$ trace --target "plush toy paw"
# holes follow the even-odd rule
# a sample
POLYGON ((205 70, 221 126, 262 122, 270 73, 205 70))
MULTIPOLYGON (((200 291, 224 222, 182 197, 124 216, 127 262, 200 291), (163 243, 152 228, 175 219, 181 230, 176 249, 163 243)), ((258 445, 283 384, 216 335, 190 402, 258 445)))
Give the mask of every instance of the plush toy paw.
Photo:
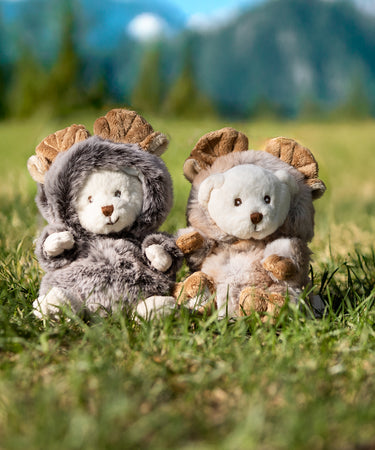
POLYGON ((65 305, 72 305, 71 299, 67 297, 63 291, 57 287, 53 287, 47 294, 39 297, 33 303, 33 314, 37 317, 41 319, 44 317, 48 317, 57 318, 61 312, 61 307, 65 305))
POLYGON ((176 240, 176 244, 184 254, 188 254, 195 250, 199 249, 203 246, 204 242, 204 240, 202 236, 199 232, 195 231, 182 235, 176 240))
POLYGON ((44 243, 44 250, 48 256, 57 256, 61 254, 64 250, 68 250, 74 247, 74 239, 72 233, 69 231, 65 231, 63 232, 59 232, 53 233, 47 237, 44 243))
POLYGON ((172 263, 172 258, 170 254, 163 249, 162 245, 154 244, 147 247, 145 251, 147 257, 151 263, 152 266, 159 271, 163 272, 167 271, 170 267, 172 263))
POLYGON ((266 270, 270 272, 279 280, 286 280, 292 277, 297 273, 297 268, 290 258, 283 257, 276 255, 271 255, 263 261, 263 266, 266 270))
POLYGON ((201 313, 215 305, 215 286, 213 280, 203 272, 199 271, 190 276, 184 281, 175 285, 174 296, 179 304, 197 312, 201 313))
POLYGON ((241 291, 239 300, 240 316, 246 316, 254 312, 262 313, 262 322, 273 321, 279 313, 281 308, 285 303, 285 298, 279 293, 268 292, 252 287, 247 287, 241 291))
POLYGON ((168 296, 152 296, 141 302, 137 306, 136 311, 136 315, 146 320, 149 320, 156 317, 162 317, 171 313, 176 307, 176 302, 174 297, 168 296))

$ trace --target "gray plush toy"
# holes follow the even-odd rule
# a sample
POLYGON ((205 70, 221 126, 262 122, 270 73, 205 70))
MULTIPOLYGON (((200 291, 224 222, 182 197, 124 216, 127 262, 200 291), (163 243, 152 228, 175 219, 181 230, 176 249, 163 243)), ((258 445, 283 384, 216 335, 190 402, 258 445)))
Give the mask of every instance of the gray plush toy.
POLYGON ((171 236, 156 231, 165 219, 171 207, 173 198, 171 177, 159 155, 166 149, 168 142, 165 136, 157 132, 136 112, 116 108, 94 123, 94 137, 82 126, 73 125, 49 136, 41 142, 28 162, 28 168, 32 176, 38 183, 37 204, 41 213, 48 222, 36 244, 36 251, 41 267, 47 272, 42 280, 38 299, 34 303, 34 313, 39 317, 46 315, 57 316, 63 305, 70 305, 73 311, 79 313, 106 313, 138 304, 138 312, 144 316, 152 310, 176 304, 170 294, 174 285, 176 273, 182 263, 182 255, 171 236))

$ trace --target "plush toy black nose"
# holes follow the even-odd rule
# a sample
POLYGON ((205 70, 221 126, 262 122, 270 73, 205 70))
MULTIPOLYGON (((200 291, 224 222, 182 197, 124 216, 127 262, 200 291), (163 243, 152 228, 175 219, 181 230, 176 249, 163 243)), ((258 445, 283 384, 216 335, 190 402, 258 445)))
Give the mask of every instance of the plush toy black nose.
POLYGON ((252 223, 255 225, 261 222, 263 217, 263 215, 261 213, 257 212, 253 213, 250 216, 252 223))
POLYGON ((114 209, 113 205, 106 205, 108 206, 104 206, 100 209, 102 209, 102 213, 107 217, 112 215, 110 214, 112 214, 114 209))

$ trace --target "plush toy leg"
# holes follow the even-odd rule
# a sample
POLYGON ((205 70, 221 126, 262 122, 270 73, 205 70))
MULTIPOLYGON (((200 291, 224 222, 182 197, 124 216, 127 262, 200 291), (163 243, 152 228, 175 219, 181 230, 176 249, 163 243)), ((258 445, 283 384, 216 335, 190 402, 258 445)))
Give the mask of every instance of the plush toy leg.
POLYGON ((67 296, 65 292, 59 288, 53 287, 47 294, 39 297, 33 303, 33 311, 34 315, 40 319, 47 316, 49 317, 56 318, 60 315, 61 311, 61 307, 66 306, 70 306, 74 312, 78 313, 82 308, 82 306, 77 300, 67 296))
POLYGON ((162 317, 171 313, 176 307, 176 302, 174 297, 168 296, 152 296, 141 302, 137 306, 136 310, 136 314, 146 320, 149 320, 156 317, 162 317))
POLYGON ((248 315, 252 312, 258 312, 262 314, 262 321, 266 322, 271 319, 271 321, 276 318, 285 302, 285 298, 279 293, 268 292, 252 287, 247 287, 241 291, 239 301, 239 309, 240 307, 239 315, 244 316, 248 315))
POLYGON ((189 276, 184 282, 177 283, 174 290, 174 296, 179 304, 196 311, 202 313, 207 309, 211 308, 215 302, 214 293, 215 295, 215 285, 212 279, 207 275, 204 272, 198 271, 189 276))

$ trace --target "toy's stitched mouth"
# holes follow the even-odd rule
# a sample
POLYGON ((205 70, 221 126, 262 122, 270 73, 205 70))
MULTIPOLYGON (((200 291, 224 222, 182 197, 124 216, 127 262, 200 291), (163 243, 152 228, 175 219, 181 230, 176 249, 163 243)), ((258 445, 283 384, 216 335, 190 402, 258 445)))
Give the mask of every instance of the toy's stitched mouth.
POLYGON ((260 231, 262 231, 262 227, 261 224, 254 224, 252 227, 251 231, 252 233, 256 233, 260 231))
POLYGON ((106 225, 110 225, 111 226, 117 223, 119 219, 119 216, 114 222, 112 222, 110 217, 108 220, 109 220, 106 224, 106 225))

